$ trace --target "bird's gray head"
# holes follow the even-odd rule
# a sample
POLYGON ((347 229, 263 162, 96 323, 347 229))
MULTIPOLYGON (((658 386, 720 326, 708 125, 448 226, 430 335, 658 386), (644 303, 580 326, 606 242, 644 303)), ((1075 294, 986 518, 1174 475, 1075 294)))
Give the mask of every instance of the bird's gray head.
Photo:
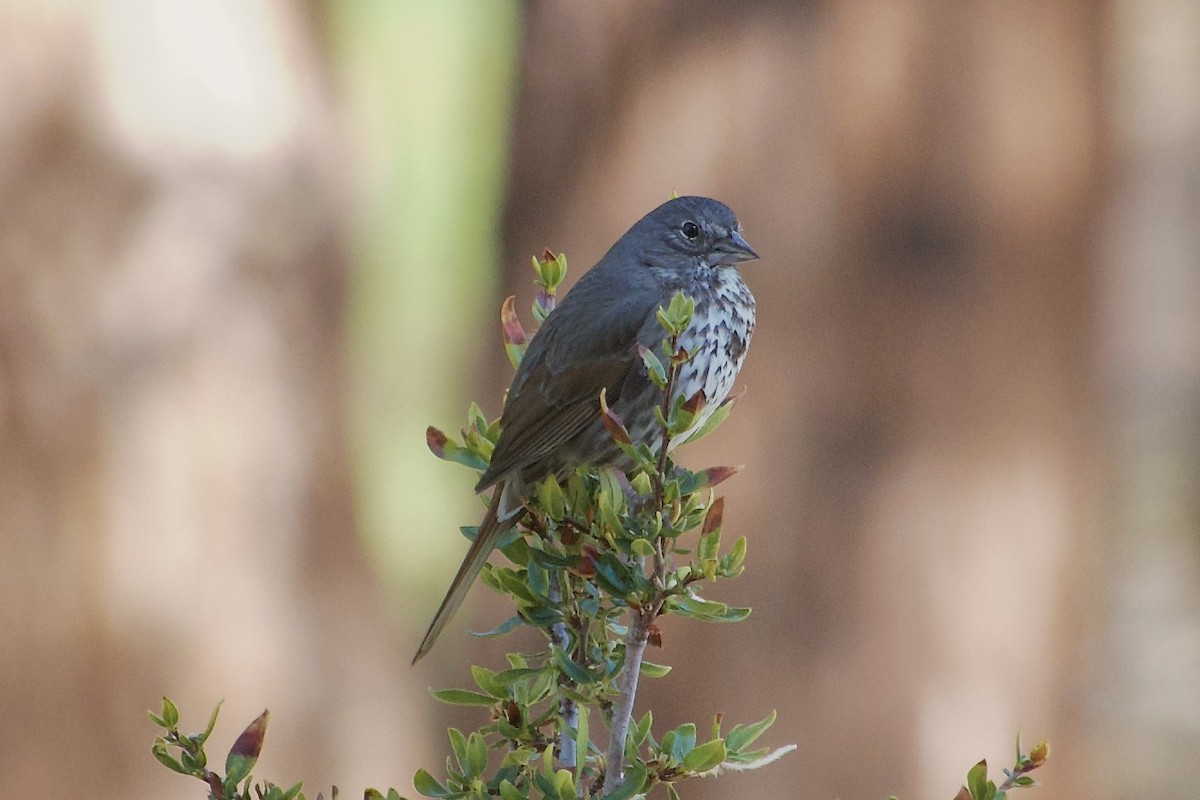
POLYGON ((758 258, 757 254, 741 235, 741 226, 732 210, 721 202, 706 197, 686 196, 670 200, 649 213, 622 238, 634 246, 647 264, 663 267, 693 266, 700 264, 707 267, 732 266, 758 258))

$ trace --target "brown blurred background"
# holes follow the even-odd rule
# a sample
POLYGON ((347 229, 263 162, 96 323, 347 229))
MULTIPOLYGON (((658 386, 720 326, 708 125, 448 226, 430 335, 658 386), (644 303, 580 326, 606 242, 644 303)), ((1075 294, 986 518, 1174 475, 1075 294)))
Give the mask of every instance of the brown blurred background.
POLYGON ((424 449, 423 426, 457 427, 472 396, 494 415, 509 374, 494 319, 504 293, 531 300, 529 256, 546 245, 568 253, 575 277, 639 216, 675 192, 715 195, 735 207, 763 260, 744 269, 759 299, 759 324, 737 414, 684 461, 748 466, 727 488, 727 530, 750 536, 749 571, 720 594, 756 612, 733 628, 668 622, 661 660, 677 667, 642 693, 660 723, 781 716, 768 741, 800 750, 767 770, 686 786, 686 797, 950 798, 975 759, 1006 765, 1016 731, 1055 746, 1038 797, 1184 797, 1181 767, 1200 747, 1200 4, 1179 0, 1092 2, 542 2, 3 2, 0 13, 0 796, 197 797, 204 789, 155 765, 146 710, 170 694, 196 729, 219 698, 226 698, 216 753, 265 705, 273 712, 260 775, 317 789, 394 785, 409 794, 413 770, 442 764, 445 724, 478 725, 435 704, 426 688, 467 683, 469 658, 495 663, 512 641, 468 642, 464 635, 506 615, 482 588, 430 659, 410 670, 409 657, 464 548, 455 527, 478 519, 467 472, 436 462, 424 449))

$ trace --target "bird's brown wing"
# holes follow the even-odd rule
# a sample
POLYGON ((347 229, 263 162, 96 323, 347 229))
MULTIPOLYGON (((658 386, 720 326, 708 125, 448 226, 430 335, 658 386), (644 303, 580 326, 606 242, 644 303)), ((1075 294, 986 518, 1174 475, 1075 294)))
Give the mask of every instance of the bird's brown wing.
POLYGON ((482 491, 499 482, 488 511, 464 560, 413 659, 414 664, 428 652, 463 599, 498 541, 523 512, 514 484, 500 483, 508 472, 537 462, 554 451, 598 417, 600 389, 604 387, 613 403, 630 369, 642 367, 631 344, 628 355, 589 360, 558 371, 551 371, 544 361, 530 369, 518 392, 510 397, 502 417, 503 432, 488 469, 475 491, 482 491))
POLYGON ((502 434, 487 470, 476 487, 476 492, 485 490, 511 471, 535 463, 553 452, 598 418, 600 392, 604 389, 610 404, 617 401, 622 386, 631 369, 641 367, 632 343, 620 356, 591 360, 554 372, 545 363, 537 366, 523 383, 518 393, 509 397, 501 420, 502 434))
POLYGON ((635 347, 647 325, 657 326, 654 313, 663 294, 652 272, 630 262, 616 247, 579 280, 532 338, 515 375, 501 420, 501 435, 489 465, 475 491, 486 489, 514 471, 539 462, 580 432, 597 417, 599 393, 606 388, 609 402, 614 403, 631 369, 643 369, 635 347))

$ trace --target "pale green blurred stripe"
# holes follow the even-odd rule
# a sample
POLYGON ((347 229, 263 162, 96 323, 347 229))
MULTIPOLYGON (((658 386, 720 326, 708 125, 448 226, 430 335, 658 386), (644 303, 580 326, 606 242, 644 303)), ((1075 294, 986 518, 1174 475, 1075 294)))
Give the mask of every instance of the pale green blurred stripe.
POLYGON ((456 527, 477 522, 479 508, 468 503, 473 473, 437 461, 425 447, 425 426, 432 423, 456 431, 465 418, 469 373, 487 342, 465 320, 496 317, 490 306, 499 250, 498 223, 506 165, 509 117, 513 100, 519 15, 516 2, 456 0, 346 2, 327 3, 332 50, 346 99, 362 187, 356 232, 356 263, 350 289, 353 448, 359 520, 367 548, 399 601, 424 623, 465 546, 456 527))

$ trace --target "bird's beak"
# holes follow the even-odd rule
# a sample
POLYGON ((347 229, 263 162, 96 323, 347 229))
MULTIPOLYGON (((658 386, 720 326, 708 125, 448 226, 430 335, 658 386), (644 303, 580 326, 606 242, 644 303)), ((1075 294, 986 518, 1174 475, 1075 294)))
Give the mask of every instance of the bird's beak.
POLYGON ((759 258, 757 253, 743 237, 740 232, 735 230, 724 240, 717 245, 716 249, 718 257, 717 263, 723 266, 732 266, 759 258))

